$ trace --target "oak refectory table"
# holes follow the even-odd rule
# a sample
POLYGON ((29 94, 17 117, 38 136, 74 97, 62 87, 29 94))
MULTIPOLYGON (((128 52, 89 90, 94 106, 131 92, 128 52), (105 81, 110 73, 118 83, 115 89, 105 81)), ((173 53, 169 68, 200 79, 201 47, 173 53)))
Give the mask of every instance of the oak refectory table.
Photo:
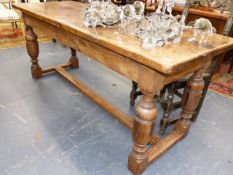
POLYGON ((204 47, 189 43, 188 40, 192 34, 190 31, 185 31, 183 35, 181 43, 177 44, 168 45, 154 49, 146 50, 141 47, 141 42, 137 38, 126 35, 119 31, 117 26, 113 27, 97 27, 96 29, 84 27, 82 23, 84 15, 87 5, 81 3, 64 1, 66 2, 35 3, 19 4, 14 4, 14 7, 22 12, 24 21, 26 28, 26 42, 27 50, 32 62, 31 71, 33 78, 39 78, 44 74, 54 72, 59 74, 110 113, 127 127, 132 130, 133 136, 133 142, 132 151, 128 158, 128 167, 131 172, 136 175, 142 173, 146 167, 160 156, 177 142, 184 138, 187 134, 191 124, 190 119, 195 110, 202 93, 204 85, 203 76, 204 71, 208 68, 214 56, 233 48, 233 38, 230 38, 215 34, 209 38, 208 44, 204 47), (67 68, 79 68, 79 62, 76 56, 76 50, 92 58, 111 69, 138 83, 138 85, 143 95, 141 99, 135 107, 135 115, 133 118, 122 112, 92 90, 82 82, 65 70, 67 68), (193 74, 186 87, 182 102, 182 111, 180 114, 180 120, 176 123, 174 131, 165 138, 161 138, 152 132, 157 114, 157 109, 153 97, 167 84, 180 79, 193 72, 193 74), (39 66, 38 61, 39 48, 38 46, 37 37, 32 28, 36 28, 54 38, 60 41, 71 48, 71 57, 68 63, 44 69, 39 66))

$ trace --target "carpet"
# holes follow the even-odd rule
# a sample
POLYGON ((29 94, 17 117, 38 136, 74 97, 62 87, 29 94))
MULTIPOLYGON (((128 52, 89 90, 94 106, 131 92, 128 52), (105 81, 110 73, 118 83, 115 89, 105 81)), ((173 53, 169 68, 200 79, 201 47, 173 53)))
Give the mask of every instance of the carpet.
POLYGON ((233 99, 233 73, 229 74, 227 73, 223 74, 222 74, 218 76, 218 77, 211 81, 210 85, 209 86, 209 90, 213 91, 217 93, 225 96, 229 98, 233 99))
POLYGON ((2 28, 4 29, 0 29, 0 38, 3 42, 4 39, 5 41, 17 38, 17 37, 21 37, 23 34, 22 29, 17 29, 19 28, 13 29, 15 30, 8 28, 2 28))
MULTIPOLYGON (((18 28, 15 28, 13 29, 10 23, 2 24, 0 24, 0 49, 12 48, 16 47, 20 47, 25 45, 25 38, 23 30, 21 23, 18 22, 18 28)), ((44 34, 39 31, 35 29, 35 33, 37 33, 38 37, 38 41, 41 42, 47 42, 51 41, 51 38, 50 38, 44 34)))

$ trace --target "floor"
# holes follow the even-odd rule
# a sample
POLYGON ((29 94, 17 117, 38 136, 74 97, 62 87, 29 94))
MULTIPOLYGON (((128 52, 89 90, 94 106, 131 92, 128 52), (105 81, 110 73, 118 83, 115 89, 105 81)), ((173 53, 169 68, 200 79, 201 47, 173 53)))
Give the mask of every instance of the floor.
MULTIPOLYGON (((13 49, 0 50, 0 134, 0 165, 1 175, 131 175, 127 169, 127 158, 132 149, 131 132, 114 119, 110 115, 56 74, 50 74, 38 80, 32 79, 30 73, 30 61, 25 47, 13 49)), ((143 175, 232 175, 233 169, 233 101, 222 96, 209 92, 208 93, 197 122, 193 124, 189 134, 185 139, 177 144, 144 172, 143 175)), ((85 56, 79 54, 80 62, 80 70, 70 70, 71 74, 76 74, 90 86, 124 111, 133 115, 133 111, 129 104, 129 93, 131 86, 130 81, 100 65, 85 56)), ((42 44, 39 59, 42 67, 66 62, 70 55, 69 49, 55 43, 42 44)))

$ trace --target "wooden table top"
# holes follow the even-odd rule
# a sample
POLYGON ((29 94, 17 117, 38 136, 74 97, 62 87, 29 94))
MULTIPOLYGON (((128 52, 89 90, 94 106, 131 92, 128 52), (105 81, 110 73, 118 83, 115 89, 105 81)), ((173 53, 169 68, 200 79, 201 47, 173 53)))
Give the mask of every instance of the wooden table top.
POLYGON ((190 43, 186 40, 192 35, 190 31, 185 31, 181 43, 177 44, 165 45, 164 47, 160 47, 148 50, 141 47, 141 42, 138 38, 129 36, 121 33, 118 26, 102 28, 101 26, 96 29, 88 28, 84 27, 82 23, 87 5, 82 3, 70 1, 64 1, 62 2, 36 3, 30 3, 14 4, 15 8, 20 10, 25 14, 41 20, 73 33, 78 36, 114 51, 131 59, 154 69, 165 74, 169 74, 180 71, 195 61, 209 55, 219 54, 224 50, 228 50, 233 48, 233 38, 223 36, 215 34, 209 39, 209 43, 207 47, 201 47, 190 43))

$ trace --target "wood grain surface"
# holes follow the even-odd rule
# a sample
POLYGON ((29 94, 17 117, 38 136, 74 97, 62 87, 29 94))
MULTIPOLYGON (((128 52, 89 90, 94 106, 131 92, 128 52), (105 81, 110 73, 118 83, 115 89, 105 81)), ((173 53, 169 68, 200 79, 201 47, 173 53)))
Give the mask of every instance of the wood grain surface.
POLYGON ((181 43, 177 44, 167 45, 166 46, 148 50, 141 48, 141 42, 138 38, 125 35, 120 30, 118 26, 105 28, 101 27, 96 28, 96 29, 84 27, 82 23, 85 11, 88 5, 77 2, 66 1, 66 2, 35 3, 21 4, 14 4, 14 7, 26 14, 55 26, 63 29, 83 38, 120 54, 155 70, 167 74, 171 74, 178 71, 181 71, 194 62, 198 62, 199 59, 208 58, 208 54, 212 56, 224 51, 231 49, 233 46, 233 38, 226 37, 215 34, 211 37, 209 39, 207 47, 201 47, 188 42, 188 40, 192 34, 190 31, 185 31, 181 43))

